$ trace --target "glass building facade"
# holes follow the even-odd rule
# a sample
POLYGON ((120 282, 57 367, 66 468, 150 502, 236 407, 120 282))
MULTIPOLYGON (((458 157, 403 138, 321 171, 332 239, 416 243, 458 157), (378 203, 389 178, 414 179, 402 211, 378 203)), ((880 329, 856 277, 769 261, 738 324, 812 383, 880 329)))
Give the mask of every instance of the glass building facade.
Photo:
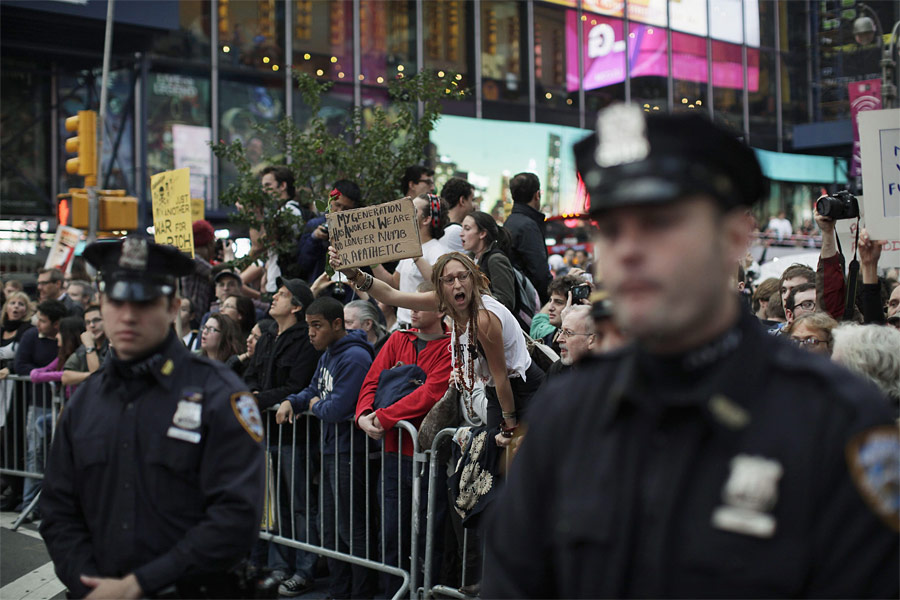
MULTIPOLYGON (((634 101, 650 112, 704 111, 762 151, 795 152, 795 127, 850 118, 846 83, 880 76, 876 44, 862 48, 846 36, 861 8, 851 0, 185 0, 166 2, 135 0, 117 3, 108 119, 104 129, 102 188, 124 188, 146 202, 150 174, 190 165, 193 195, 206 198, 208 215, 223 215, 216 198, 234 174, 210 153, 207 140, 242 141, 253 160, 268 150, 256 127, 289 115, 300 124, 309 116, 290 76, 295 70, 334 82, 323 108, 338 125, 350 109, 386 103, 386 80, 421 69, 455 72, 471 94, 464 100, 445 103, 445 115, 549 126, 548 167, 538 164, 536 172, 551 179, 570 166, 564 162, 571 130, 591 129, 598 111, 613 102, 634 101)), ((89 0, 84 4, 6 0, 0 7, 2 55, 3 168, 0 186, 5 214, 52 215, 55 195, 79 182, 65 174, 64 119, 82 107, 98 107, 105 1, 89 0)), ((900 17, 898 4, 875 1, 866 3, 887 25, 900 17)), ((802 151, 848 157, 849 147, 803 147, 802 151)), ((568 183, 556 188, 558 197, 574 193, 568 183)), ((791 182, 807 187, 841 180, 791 182)))

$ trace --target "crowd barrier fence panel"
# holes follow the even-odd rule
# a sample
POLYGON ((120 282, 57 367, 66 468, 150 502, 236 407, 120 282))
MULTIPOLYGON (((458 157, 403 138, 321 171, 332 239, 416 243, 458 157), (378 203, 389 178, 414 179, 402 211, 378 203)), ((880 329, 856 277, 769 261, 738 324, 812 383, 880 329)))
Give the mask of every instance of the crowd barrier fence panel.
MULTIPOLYGON (((3 416, 0 440, 0 475, 26 477, 25 492, 36 486, 43 477, 49 455, 50 446, 57 427, 58 417, 63 404, 62 386, 56 383, 33 383, 28 376, 8 375, 0 384, 0 410, 3 416)), ((12 530, 16 530, 37 505, 40 495, 39 490, 13 524, 12 530)))

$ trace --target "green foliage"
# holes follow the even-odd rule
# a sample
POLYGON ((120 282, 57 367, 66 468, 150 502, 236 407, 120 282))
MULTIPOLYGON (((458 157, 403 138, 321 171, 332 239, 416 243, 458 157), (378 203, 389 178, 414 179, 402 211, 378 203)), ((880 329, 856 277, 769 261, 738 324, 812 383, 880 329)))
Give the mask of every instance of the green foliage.
POLYGON ((455 73, 446 73, 443 78, 425 71, 410 77, 399 77, 388 84, 388 106, 352 110, 340 131, 335 131, 333 123, 327 122, 322 110, 322 99, 333 84, 319 81, 307 74, 294 72, 294 79, 311 118, 300 128, 292 118, 286 117, 272 126, 259 128, 268 145, 261 164, 252 165, 241 142, 212 144, 212 149, 219 159, 233 163, 238 175, 237 180, 221 193, 220 203, 239 207, 234 221, 262 231, 261 246, 282 253, 293 251, 303 219, 281 209, 281 201, 267 194, 260 185, 259 170, 268 164, 285 164, 285 156, 290 158, 289 166, 295 175, 296 202, 315 206, 319 212, 326 212, 333 183, 340 179, 348 179, 360 185, 363 205, 379 204, 400 197, 399 184, 406 166, 423 163, 430 133, 441 115, 441 99, 461 99, 467 93, 458 87, 455 73), (422 107, 422 115, 418 116, 419 102, 422 107))

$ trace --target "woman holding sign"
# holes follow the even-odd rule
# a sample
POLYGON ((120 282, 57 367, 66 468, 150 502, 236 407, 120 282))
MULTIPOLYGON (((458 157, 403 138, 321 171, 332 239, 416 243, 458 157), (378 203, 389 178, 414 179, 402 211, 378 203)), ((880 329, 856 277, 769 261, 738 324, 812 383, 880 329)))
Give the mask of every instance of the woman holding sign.
MULTIPOLYGON (((451 252, 440 257, 433 266, 432 281, 435 291, 421 293, 400 291, 357 269, 343 269, 342 273, 361 290, 384 303, 416 310, 445 312, 453 321, 451 337, 453 371, 451 379, 457 387, 470 391, 479 380, 484 384, 488 398, 487 426, 501 428, 496 438, 498 445, 508 445, 528 402, 544 379, 544 373, 531 360, 523 333, 510 311, 490 294, 488 280, 471 259, 458 252, 451 252)), ((342 262, 333 247, 330 252, 331 265, 340 271, 342 262)))
MULTIPOLYGON (((372 270, 374 276, 401 292, 413 292, 427 279, 431 279, 431 266, 449 250, 440 240, 444 234, 444 229, 449 223, 449 216, 439 197, 433 194, 421 194, 413 200, 415 208, 415 217, 422 249, 423 256, 415 259, 401 259, 392 275, 381 265, 374 266, 372 270)), ((409 309, 398 304, 397 321, 404 328, 408 327, 411 320, 409 309)))

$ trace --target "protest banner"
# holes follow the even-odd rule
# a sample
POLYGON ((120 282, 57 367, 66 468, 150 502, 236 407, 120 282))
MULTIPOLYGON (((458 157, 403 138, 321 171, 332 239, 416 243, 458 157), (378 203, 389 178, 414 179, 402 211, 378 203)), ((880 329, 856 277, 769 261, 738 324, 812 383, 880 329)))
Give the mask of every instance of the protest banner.
POLYGON ((900 109, 865 111, 858 115, 862 166, 863 187, 865 202, 861 202, 861 208, 866 216, 866 227, 873 238, 885 240, 900 238, 900 174, 900 109))
POLYGON ((192 222, 192 206, 190 190, 190 179, 189 168, 161 172, 151 177, 152 212, 156 243, 172 245, 193 257, 194 249, 192 222))
POLYGON ((373 206, 331 213, 327 215, 330 243, 337 251, 344 267, 357 267, 422 256, 422 252, 417 225, 415 221, 415 209, 412 199, 405 198, 373 206))
MULTIPOLYGON (((882 250, 878 265, 879 269, 900 268, 900 231, 895 231, 893 236, 883 238, 873 235, 867 224, 866 213, 864 207, 865 199, 862 195, 859 199, 861 215, 860 226, 868 231, 871 238, 882 242, 882 250)), ((843 219, 836 222, 835 230, 848 265, 854 253, 857 225, 856 219, 843 219)))
POLYGON ((57 228, 53 243, 47 257, 44 267, 45 269, 54 268, 58 269, 65 273, 69 267, 76 248, 81 239, 82 231, 76 228, 61 225, 57 228))

